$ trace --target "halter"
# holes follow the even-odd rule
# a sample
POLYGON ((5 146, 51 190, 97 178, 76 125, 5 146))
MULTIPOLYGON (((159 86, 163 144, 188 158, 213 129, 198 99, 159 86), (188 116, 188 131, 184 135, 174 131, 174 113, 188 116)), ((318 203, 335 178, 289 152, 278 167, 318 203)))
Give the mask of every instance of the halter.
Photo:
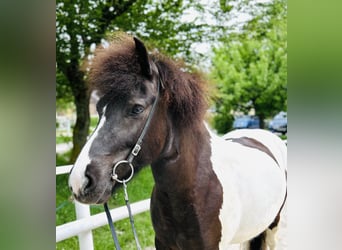
MULTIPOLYGON (((133 160, 139 153, 142 147, 143 140, 147 132, 154 114, 159 98, 160 85, 162 85, 160 77, 157 86, 157 94, 143 129, 135 145, 128 156, 126 160, 122 160, 116 163, 113 167, 112 175, 112 179, 118 182, 123 184, 126 204, 128 211, 131 225, 136 244, 138 250, 141 250, 141 248, 136 231, 134 225, 134 220, 132 214, 129 200, 128 195, 126 182, 127 183, 130 181, 134 174, 133 160), (116 173, 117 167, 123 164, 127 164, 130 168, 131 172, 130 176, 126 179, 120 180, 116 173)), ((104 207, 107 217, 108 222, 110 227, 115 246, 117 250, 121 250, 120 246, 108 207, 107 203, 104 203, 104 207)))

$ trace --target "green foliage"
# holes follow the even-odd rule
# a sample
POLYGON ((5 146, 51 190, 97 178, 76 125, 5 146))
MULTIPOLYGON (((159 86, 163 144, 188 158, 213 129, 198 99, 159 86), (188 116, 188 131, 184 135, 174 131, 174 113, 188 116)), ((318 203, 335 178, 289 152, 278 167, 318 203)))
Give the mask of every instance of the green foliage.
POLYGON ((218 134, 223 134, 230 130, 233 124, 233 116, 228 113, 221 112, 223 113, 219 113, 213 117, 213 126, 216 130, 218 134))
POLYGON ((232 5, 229 5, 229 1, 227 0, 220 0, 220 7, 221 9, 224 13, 227 12, 231 11, 233 7, 232 5))
POLYGON ((56 107, 62 110, 65 109, 69 108, 71 103, 73 103, 73 98, 70 86, 69 85, 68 80, 65 76, 64 74, 63 74, 59 71, 57 71, 56 74, 56 83, 57 81, 56 90, 56 107))
POLYGON ((77 0, 73 1, 63 0, 57 0, 56 5, 56 52, 57 108, 62 108, 71 101, 75 103, 77 117, 73 132, 73 146, 72 161, 76 158, 86 140, 89 126, 89 91, 86 83, 87 73, 85 63, 92 54, 91 47, 103 43, 113 32, 120 31, 132 33, 141 38, 148 44, 152 44, 169 55, 176 56, 180 54, 191 60, 190 48, 193 41, 198 41, 201 33, 201 27, 192 23, 181 23, 181 17, 185 10, 191 8, 198 9, 196 1, 183 1, 125 0, 113 1, 107 0, 85 1, 77 0))
POLYGON ((78 0, 74 1, 58 0, 56 3, 56 34, 57 76, 57 99, 65 99, 66 103, 72 101, 72 96, 76 94, 71 92, 70 86, 77 83, 72 82, 70 74, 75 67, 79 68, 82 63, 87 57, 91 53, 90 48, 92 44, 100 44, 106 37, 110 37, 112 33, 120 30, 126 32, 135 34, 147 43, 171 56, 181 55, 191 61, 191 46, 194 41, 199 41, 203 32, 202 26, 191 23, 183 23, 179 21, 185 10, 192 8, 195 9, 200 9, 199 4, 195 1, 184 1, 180 0, 174 1, 128 0, 130 1, 82 1, 78 0))
POLYGON ((158 50, 169 56, 174 57, 180 56, 190 62, 193 60, 191 50, 191 46, 194 42, 199 40, 203 31, 200 26, 193 23, 180 22, 183 12, 191 8, 197 9, 199 4, 195 1, 186 1, 178 0, 176 1, 149 1, 146 5, 138 4, 133 5, 130 11, 117 18, 115 25, 121 30, 130 32, 138 36, 151 48, 158 48, 158 50))
POLYGON ((232 113, 237 111, 247 113, 254 109, 256 114, 261 120, 274 115, 281 110, 287 110, 287 58, 286 5, 285 1, 275 1, 266 7, 264 13, 254 18, 246 25, 242 31, 231 34, 222 41, 222 45, 214 50, 213 65, 211 76, 214 81, 216 81, 220 94, 215 102, 218 115, 216 124, 217 128, 222 128, 220 124, 225 122, 232 113))

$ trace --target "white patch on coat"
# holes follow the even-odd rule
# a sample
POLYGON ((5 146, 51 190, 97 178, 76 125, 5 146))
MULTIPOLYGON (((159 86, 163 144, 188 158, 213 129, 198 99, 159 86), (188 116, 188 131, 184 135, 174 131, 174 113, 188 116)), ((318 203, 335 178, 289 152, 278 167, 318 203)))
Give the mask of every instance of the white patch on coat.
MULTIPOLYGON (((102 128, 105 123, 106 119, 105 115, 104 115, 103 115, 100 120, 100 121, 94 132, 92 134, 82 149, 76 160, 76 161, 72 170, 69 177, 69 186, 72 187, 73 192, 77 195, 87 183, 88 179, 85 177, 85 173, 87 165, 91 162, 89 155, 90 148, 93 142, 97 136, 98 135, 98 131, 102 128)), ((103 109, 103 114, 104 114, 105 114, 106 105, 103 109)))
MULTIPOLYGON (((265 230, 274 220, 284 200, 286 189, 286 181, 284 171, 284 165, 280 168, 274 160, 268 155, 260 150, 244 146, 238 143, 227 141, 220 137, 209 131, 211 136, 212 155, 211 159, 214 170, 223 188, 223 203, 220 212, 219 217, 222 227, 222 237, 220 242, 219 249, 227 249, 230 244, 237 243, 241 243, 253 238, 265 230)), ((266 144, 272 152, 277 145, 266 144)), ((245 136, 254 138, 253 132, 238 137, 245 136)), ((281 156, 286 158, 286 152, 280 152, 281 156)), ((278 161, 279 156, 274 155, 278 161)))

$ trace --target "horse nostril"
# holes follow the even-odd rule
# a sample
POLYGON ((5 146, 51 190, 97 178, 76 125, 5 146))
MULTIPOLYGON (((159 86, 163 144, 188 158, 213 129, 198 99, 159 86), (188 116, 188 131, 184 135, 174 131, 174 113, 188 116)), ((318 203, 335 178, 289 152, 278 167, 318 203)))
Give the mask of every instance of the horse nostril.
POLYGON ((87 170, 85 174, 86 178, 87 178, 87 182, 85 186, 84 187, 85 190, 89 190, 94 188, 95 186, 95 179, 93 175, 94 174, 89 173, 91 172, 87 170))

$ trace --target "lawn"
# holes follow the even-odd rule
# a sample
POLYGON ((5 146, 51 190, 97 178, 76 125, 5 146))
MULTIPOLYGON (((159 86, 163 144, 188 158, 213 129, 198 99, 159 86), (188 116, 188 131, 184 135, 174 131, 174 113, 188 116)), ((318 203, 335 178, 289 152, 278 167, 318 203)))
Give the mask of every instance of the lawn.
MULTIPOLYGON (((70 198, 70 192, 67 186, 68 175, 60 175, 56 177, 56 225, 60 225, 72 221, 76 218, 74 206, 70 198)), ((139 171, 136 175, 128 184, 128 192, 131 203, 145 199, 150 198, 154 183, 150 167, 146 167, 139 171)), ((154 235, 149 212, 145 212, 134 216, 137 233, 139 237, 139 240, 143 249, 149 246, 154 246, 154 235)), ((120 243, 123 250, 136 249, 133 234, 129 223, 129 219, 125 219, 114 223, 115 225, 120 243)), ((114 249, 114 245, 110 230, 108 225, 106 225, 93 231, 94 245, 95 249, 114 249)), ((109 209, 125 205, 123 193, 123 189, 119 188, 108 203, 109 209)), ((67 249, 79 249, 78 239, 76 236, 60 242, 56 244, 56 249, 67 249)), ((96 214, 104 211, 103 206, 101 205, 91 205, 91 214, 96 214)), ((57 157, 57 165, 65 164, 65 160, 68 154, 57 157)))

